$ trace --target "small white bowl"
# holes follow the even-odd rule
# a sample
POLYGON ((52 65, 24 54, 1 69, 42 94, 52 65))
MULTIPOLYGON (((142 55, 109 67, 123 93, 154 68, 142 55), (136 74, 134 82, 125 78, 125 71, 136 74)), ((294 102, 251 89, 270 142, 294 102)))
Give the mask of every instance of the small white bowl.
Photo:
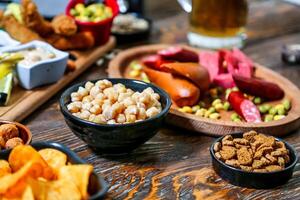
POLYGON ((39 61, 29 66, 23 65, 20 62, 17 66, 16 70, 19 83, 22 87, 29 90, 39 86, 56 82, 63 76, 67 65, 68 56, 69 54, 65 52, 56 49, 47 43, 40 41, 33 41, 22 45, 11 47, 5 47, 0 50, 1 53, 8 52, 17 52, 23 50, 40 47, 45 49, 55 54, 55 58, 39 61))

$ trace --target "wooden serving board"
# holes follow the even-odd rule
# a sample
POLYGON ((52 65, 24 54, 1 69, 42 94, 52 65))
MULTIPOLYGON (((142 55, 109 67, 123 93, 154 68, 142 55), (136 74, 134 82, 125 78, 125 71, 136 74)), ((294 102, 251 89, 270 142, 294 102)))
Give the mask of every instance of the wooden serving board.
MULTIPOLYGON (((172 107, 167 118, 167 123, 190 130, 215 136, 234 133, 235 132, 254 130, 267 134, 278 136, 284 135, 296 129, 300 126, 300 91, 294 84, 279 74, 265 67, 255 63, 256 71, 256 76, 278 84, 285 92, 285 98, 291 99, 292 105, 291 109, 285 118, 277 121, 257 123, 239 122, 233 122, 229 119, 233 111, 220 111, 221 119, 217 120, 196 116, 192 114, 184 113, 180 112, 172 107)), ((123 77, 130 78, 128 75, 128 66, 131 61, 139 58, 148 54, 155 54, 158 50, 163 49, 170 45, 159 44, 157 45, 147 45, 129 49, 124 51, 119 54, 110 62, 108 70, 109 77, 114 78, 118 78, 123 77)), ((181 46, 199 53, 200 49, 196 49, 188 46, 183 45, 181 46)), ((272 105, 276 104, 281 101, 267 102, 272 105)))
POLYGON ((108 51, 114 48, 116 42, 114 37, 110 37, 109 41, 105 45, 98 47, 85 51, 72 51, 72 53, 76 58, 75 62, 76 68, 75 70, 66 74, 56 83, 48 85, 31 90, 26 90, 21 87, 16 85, 13 89, 10 100, 7 106, 0 107, 0 118, 5 120, 14 121, 21 121, 49 99, 83 72, 87 69, 108 51))

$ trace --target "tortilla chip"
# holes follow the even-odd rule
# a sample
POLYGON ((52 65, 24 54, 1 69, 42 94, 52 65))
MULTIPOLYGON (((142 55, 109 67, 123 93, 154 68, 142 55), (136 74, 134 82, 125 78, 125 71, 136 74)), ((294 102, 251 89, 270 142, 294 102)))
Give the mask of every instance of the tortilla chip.
POLYGON ((45 178, 46 179, 51 180, 55 178, 56 177, 55 173, 52 169, 38 152, 32 147, 28 145, 19 145, 12 150, 9 156, 9 157, 8 161, 11 167, 13 172, 17 172, 20 169, 30 161, 32 161, 36 163, 38 163, 43 166, 43 172, 41 176, 45 178))
POLYGON ((43 158, 47 163, 48 165, 54 169, 59 169, 61 167, 66 165, 67 159, 67 155, 63 153, 62 152, 55 149, 47 148, 45 149, 43 149, 38 152, 43 158))
POLYGON ((40 200, 81 200, 82 198, 80 193, 78 189, 74 183, 68 180, 64 179, 59 180, 55 181, 47 181, 47 182, 39 180, 30 179, 28 182, 32 189, 35 199, 40 200))
POLYGON ((11 169, 9 163, 5 160, 0 160, 0 178, 6 175, 11 173, 11 169))
POLYGON ((83 164, 79 164, 77 165, 73 165, 61 167, 59 170, 58 177, 59 180, 64 180, 62 179, 68 180, 71 182, 75 183, 75 184, 79 190, 84 200, 88 198, 88 190, 89 178, 93 170, 93 166, 91 165, 83 164))
POLYGON ((7 197, 20 197, 23 193, 26 187, 26 180, 31 177, 32 178, 36 178, 42 175, 43 171, 43 166, 39 163, 29 161, 27 164, 15 173, 13 174, 9 174, 1 178, 0 179, 0 196, 4 195, 7 197))

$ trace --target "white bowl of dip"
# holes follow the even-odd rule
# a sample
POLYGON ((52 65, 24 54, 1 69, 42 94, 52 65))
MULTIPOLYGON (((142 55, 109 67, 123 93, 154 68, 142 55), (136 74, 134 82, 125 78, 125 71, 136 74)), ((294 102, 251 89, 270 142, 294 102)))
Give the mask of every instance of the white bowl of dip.
POLYGON ((24 60, 20 61, 16 67, 16 71, 19 83, 22 87, 29 90, 34 88, 40 86, 56 82, 63 76, 66 69, 68 57, 69 54, 65 52, 56 49, 47 43, 40 41, 33 41, 28 43, 17 46, 4 48, 1 49, 0 52, 19 52, 24 56, 24 60))

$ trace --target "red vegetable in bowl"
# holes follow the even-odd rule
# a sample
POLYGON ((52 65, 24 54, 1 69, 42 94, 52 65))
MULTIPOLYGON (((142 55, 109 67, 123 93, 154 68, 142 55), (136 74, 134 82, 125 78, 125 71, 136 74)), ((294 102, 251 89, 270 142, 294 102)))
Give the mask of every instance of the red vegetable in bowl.
POLYGON ((228 100, 230 104, 237 113, 247 121, 245 122, 253 122, 257 123, 258 122, 262 122, 260 113, 258 109, 255 104, 251 101, 245 98, 243 93, 242 93, 238 91, 234 91, 230 93, 228 97, 228 100))
POLYGON ((183 48, 178 46, 172 46, 166 49, 161 50, 157 52, 161 57, 167 60, 172 60, 182 62, 198 62, 199 60, 197 53, 194 52, 183 48))
POLYGON ((234 82, 241 91, 246 93, 252 95, 264 98, 270 100, 277 100, 283 98, 284 94, 284 92, 277 84, 256 78, 248 78, 237 75, 233 75, 234 82))

